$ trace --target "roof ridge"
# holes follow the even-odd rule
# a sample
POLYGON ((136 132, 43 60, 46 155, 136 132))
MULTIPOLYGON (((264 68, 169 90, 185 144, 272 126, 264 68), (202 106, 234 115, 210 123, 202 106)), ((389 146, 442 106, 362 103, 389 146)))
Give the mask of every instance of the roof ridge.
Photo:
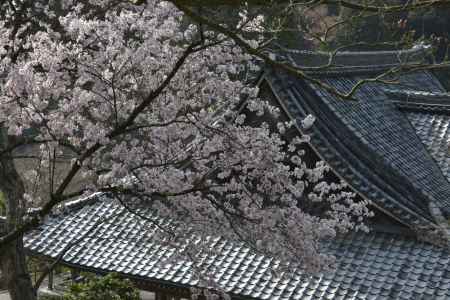
POLYGON ((416 90, 406 89, 397 89, 387 88, 382 91, 388 96, 394 100, 390 100, 394 105, 400 109, 410 110, 414 111, 423 112, 428 112, 450 114, 450 93, 446 92, 433 92, 416 90))
POLYGON ((421 90, 405 89, 388 88, 384 88, 383 91, 388 95, 396 97, 420 98, 435 99, 435 98, 439 99, 444 98, 450 101, 450 93, 448 92, 433 92, 421 90))
POLYGON ((443 114, 447 114, 446 115, 450 114, 450 105, 429 104, 421 103, 410 102, 396 101, 392 101, 392 102, 395 106, 401 110, 409 110, 415 112, 443 114))
POLYGON ((333 51, 335 52, 282 49, 279 54, 281 59, 286 59, 303 71, 314 74, 323 74, 331 75, 335 73, 342 75, 342 72, 349 73, 368 73, 385 71, 405 63, 423 61, 427 58, 430 47, 426 45, 418 45, 409 49, 382 51, 333 51))
POLYGON ((101 196, 107 194, 104 192, 95 192, 83 198, 78 198, 74 200, 64 203, 63 203, 57 207, 63 210, 64 212, 76 210, 81 208, 85 206, 85 205, 89 205, 95 203, 99 201, 101 196))
MULTIPOLYGON (((79 198, 56 206, 56 209, 61 213, 65 213, 80 209, 86 205, 89 205, 99 201, 99 196, 107 194, 103 192, 95 192, 83 198, 79 198)), ((4 233, 5 228, 7 220, 6 216, 0 216, 0 233, 4 233)), ((28 214, 33 216, 41 211, 41 207, 36 208, 32 208, 28 209, 28 214)))
POLYGON ((425 50, 430 49, 430 45, 423 44, 419 44, 407 49, 391 50, 383 50, 361 51, 353 51, 349 50, 343 51, 320 51, 304 50, 292 49, 281 46, 282 45, 277 45, 281 50, 287 53, 307 54, 312 55, 328 55, 336 52, 336 55, 376 55, 397 54, 412 53, 416 53, 425 50))

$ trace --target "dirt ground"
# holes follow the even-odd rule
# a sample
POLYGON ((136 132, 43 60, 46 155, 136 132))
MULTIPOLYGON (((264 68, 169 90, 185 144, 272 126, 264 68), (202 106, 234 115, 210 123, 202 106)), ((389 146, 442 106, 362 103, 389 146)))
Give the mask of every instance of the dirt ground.
POLYGON ((0 300, 10 300, 9 294, 8 294, 4 291, 0 291, 0 300))

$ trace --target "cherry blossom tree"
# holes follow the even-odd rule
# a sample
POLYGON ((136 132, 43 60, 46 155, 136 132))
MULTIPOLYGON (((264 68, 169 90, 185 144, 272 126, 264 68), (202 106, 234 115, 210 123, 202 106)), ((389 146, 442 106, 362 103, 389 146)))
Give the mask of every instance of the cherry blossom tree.
MULTIPOLYGON (((160 215, 193 225, 187 230, 177 230, 175 240, 180 240, 195 232, 200 236, 219 235, 244 243, 255 251, 275 256, 311 271, 323 270, 331 265, 333 259, 320 251, 320 241, 334 236, 339 232, 364 228, 363 217, 370 215, 366 202, 355 202, 343 183, 328 183, 323 179, 328 167, 322 162, 309 168, 303 160, 301 147, 309 138, 305 135, 286 140, 283 132, 294 126, 312 127, 314 118, 310 116, 301 123, 277 121, 279 111, 258 97, 258 89, 248 79, 259 72, 259 61, 228 36, 208 29, 188 17, 169 2, 154 0, 138 6, 122 1, 11 1, 2 4, 2 19, 0 23, 0 120, 1 124, 0 153, 0 189, 5 195, 7 210, 7 233, 0 237, 0 261, 12 298, 21 300, 36 299, 26 268, 22 242, 23 235, 40 224, 46 215, 68 199, 98 191, 109 193, 131 207, 137 202, 152 206, 160 215), (39 163, 20 175, 13 164, 20 158, 14 150, 25 145, 38 145, 39 150, 31 154, 39 163), (45 196, 34 194, 24 185, 23 180, 39 180, 39 167, 48 170, 49 193, 45 196), (58 178, 54 174, 56 158, 67 151, 73 158, 68 169, 58 178), (261 118, 260 126, 247 125, 245 110, 261 118), (83 177, 86 183, 82 189, 69 192, 70 184, 78 177, 83 177), (318 215, 308 210, 306 203, 319 203, 327 208, 318 215), (41 206, 37 212, 29 214, 27 208, 41 206)), ((243 31, 258 24, 243 17, 237 29, 243 31)), ((258 47, 258 36, 245 39, 246 43, 258 47)), ((191 243, 186 248, 186 258, 190 251, 203 243, 191 243)))

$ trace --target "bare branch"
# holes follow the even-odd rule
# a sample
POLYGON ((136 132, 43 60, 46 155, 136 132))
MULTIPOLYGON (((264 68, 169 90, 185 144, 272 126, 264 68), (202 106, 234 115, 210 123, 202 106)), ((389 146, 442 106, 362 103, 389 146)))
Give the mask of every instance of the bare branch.
MULTIPOLYGON (((51 199, 46 203, 44 205, 37 215, 26 221, 19 227, 4 236, 0 237, 0 249, 5 245, 17 239, 26 232, 39 225, 40 221, 58 204, 64 200, 63 193, 81 168, 83 162, 94 154, 98 150, 103 146, 99 143, 96 143, 85 151, 72 166, 62 182, 51 196, 51 199)), ((170 72, 160 86, 148 95, 130 114, 126 121, 110 132, 107 136, 109 138, 114 138, 124 133, 129 127, 133 125, 135 120, 166 88, 184 64, 187 59, 190 55, 198 50, 196 47, 202 43, 198 42, 190 45, 176 62, 170 72)))
POLYGON ((205 6, 215 7, 219 5, 236 7, 247 3, 253 6, 264 6, 276 4, 283 5, 300 5, 304 6, 325 5, 336 5, 357 11, 361 11, 385 13, 390 13, 402 11, 409 11, 432 7, 437 7, 450 6, 450 0, 437 0, 409 1, 405 4, 393 5, 373 5, 367 4, 363 1, 333 0, 317 0, 303 1, 281 0, 249 0, 245 1, 239 0, 178 0, 176 1, 179 5, 192 7, 205 6))

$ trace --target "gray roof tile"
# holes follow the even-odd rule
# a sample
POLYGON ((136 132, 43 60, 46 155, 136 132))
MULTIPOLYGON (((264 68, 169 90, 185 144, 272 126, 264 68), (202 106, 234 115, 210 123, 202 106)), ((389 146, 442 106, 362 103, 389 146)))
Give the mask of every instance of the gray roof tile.
POLYGON ((406 111, 405 113, 413 126, 416 130, 417 134, 430 152, 432 156, 437 163, 448 180, 450 181, 450 152, 449 148, 450 136, 450 115, 443 114, 439 114, 439 112, 410 112, 406 111))
MULTIPOLYGON (((242 245, 217 238, 217 253, 208 254, 199 265, 214 266, 213 273, 223 287, 232 294, 257 299, 285 300, 294 299, 411 299, 419 296, 432 299, 450 299, 450 279, 449 252, 411 238, 385 233, 372 232, 368 234, 362 233, 355 233, 325 244, 325 250, 335 255, 337 259, 336 269, 320 276, 310 277, 299 270, 281 279, 274 277, 268 269, 269 265, 275 263, 272 259, 254 254, 242 245)), ((152 226, 124 209, 115 200, 104 198, 63 215, 57 215, 47 220, 40 229, 29 234, 25 239, 25 246, 30 252, 55 258, 67 244, 86 233, 99 219, 109 215, 115 215, 113 218, 92 231, 88 236, 73 247, 64 255, 63 262, 94 270, 119 272, 145 280, 154 281, 160 279, 169 284, 176 284, 188 287, 197 285, 198 281, 193 274, 192 263, 187 261, 163 262, 163 258, 175 249, 151 241, 152 226), (143 238, 150 235, 150 239, 143 238)))
MULTIPOLYGON (((343 176, 354 189, 371 200, 378 206, 389 211, 404 223, 412 227, 428 226, 434 221, 428 207, 430 201, 438 203, 445 213, 450 215, 450 184, 426 147, 422 144, 408 118, 399 110, 385 90, 386 86, 378 83, 369 83, 358 89, 355 95, 356 101, 345 101, 315 85, 290 76, 277 70, 268 72, 266 78, 282 101, 296 107, 298 111, 290 112, 296 119, 301 119, 308 114, 314 114, 317 120, 311 131, 314 133, 311 139, 311 143, 319 153, 330 165, 334 171, 343 176), (339 164, 344 166, 347 170, 343 171, 339 164)), ((400 88, 412 89, 419 87, 425 91, 442 94, 443 89, 439 82, 431 73, 425 71, 404 75, 400 79, 400 88)), ((364 79, 365 75, 349 72, 336 77, 325 73, 320 75, 321 81, 343 92, 348 91, 360 80, 364 79)), ((447 131, 437 128, 436 139, 442 137, 447 131)), ((446 158, 441 152, 434 154, 441 162, 446 158)))

